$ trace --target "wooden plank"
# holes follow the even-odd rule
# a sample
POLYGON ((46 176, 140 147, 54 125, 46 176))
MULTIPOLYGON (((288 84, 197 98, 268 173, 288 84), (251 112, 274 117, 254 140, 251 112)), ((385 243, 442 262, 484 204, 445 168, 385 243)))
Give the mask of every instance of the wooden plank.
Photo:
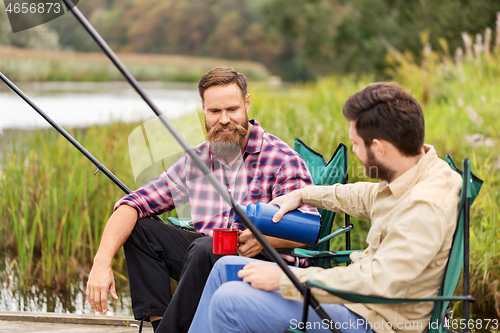
MULTIPOLYGON (((66 324, 30 322, 8 321, 0 321, 0 333, 14 332, 33 333, 61 333, 65 332, 78 333, 138 333, 138 328, 134 327, 113 326, 107 325, 103 326, 95 325, 66 324)), ((148 333, 152 333, 153 331, 151 327, 143 328, 143 332, 148 333)))
MULTIPOLYGON (((74 324, 91 325, 96 325, 119 326, 126 327, 132 324, 138 325, 140 322, 133 319, 133 317, 121 316, 94 315, 90 314, 70 314, 50 313, 28 312, 22 312, 0 311, 0 321, 7 321, 29 322, 44 323, 74 324)), ((144 328, 152 325, 148 322, 144 322, 144 328)))

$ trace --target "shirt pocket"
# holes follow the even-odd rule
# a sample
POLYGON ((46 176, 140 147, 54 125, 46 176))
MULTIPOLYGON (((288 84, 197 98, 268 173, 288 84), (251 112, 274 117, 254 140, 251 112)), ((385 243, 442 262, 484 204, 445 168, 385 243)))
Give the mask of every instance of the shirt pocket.
POLYGON ((367 238, 368 247, 363 251, 356 251, 352 253, 351 253, 350 257, 353 262, 358 262, 358 261, 370 256, 371 255, 377 250, 381 242, 382 233, 378 228, 372 227, 369 232, 367 238))
POLYGON ((266 203, 270 201, 271 201, 271 196, 268 189, 264 187, 256 187, 249 189, 249 190, 246 194, 247 199, 251 202, 262 202, 266 203))
POLYGON ((365 251, 367 255, 374 252, 379 248, 382 238, 382 231, 376 227, 372 227, 369 232, 367 238, 368 247, 365 251))

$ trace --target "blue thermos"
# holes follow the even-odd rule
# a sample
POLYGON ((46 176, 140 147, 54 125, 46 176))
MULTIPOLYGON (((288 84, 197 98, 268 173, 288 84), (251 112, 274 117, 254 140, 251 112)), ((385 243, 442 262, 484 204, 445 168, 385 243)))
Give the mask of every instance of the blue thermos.
MULTIPOLYGON (((278 212, 279 206, 261 203, 256 203, 245 206, 239 205, 242 209, 264 235, 266 235, 311 245, 315 244, 318 238, 321 220, 319 213, 310 213, 297 210, 287 212, 277 224, 272 221, 273 216, 278 212)), ((235 215, 235 221, 241 223, 241 220, 235 215)))

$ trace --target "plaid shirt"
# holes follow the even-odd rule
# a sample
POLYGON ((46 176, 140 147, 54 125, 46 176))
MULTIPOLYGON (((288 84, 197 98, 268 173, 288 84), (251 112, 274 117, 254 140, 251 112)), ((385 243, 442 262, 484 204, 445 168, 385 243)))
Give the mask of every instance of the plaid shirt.
MULTIPOLYGON (((305 186, 313 184, 311 176, 303 159, 291 148, 278 138, 264 131, 257 121, 251 120, 253 127, 244 153, 230 167, 224 160, 213 155, 208 142, 204 142, 193 150, 207 166, 218 180, 225 185, 237 204, 244 205, 260 202, 267 203, 273 199, 305 186)), ((194 227, 196 231, 211 237, 213 228, 229 228, 234 219, 234 213, 229 206, 210 183, 187 154, 155 179, 116 202, 115 209, 124 203, 136 209, 140 218, 169 211, 184 204, 189 202, 194 227)), ((304 206, 300 210, 311 211, 317 211, 313 207, 304 206)), ((241 230, 245 229, 242 224, 234 223, 235 227, 241 230)))

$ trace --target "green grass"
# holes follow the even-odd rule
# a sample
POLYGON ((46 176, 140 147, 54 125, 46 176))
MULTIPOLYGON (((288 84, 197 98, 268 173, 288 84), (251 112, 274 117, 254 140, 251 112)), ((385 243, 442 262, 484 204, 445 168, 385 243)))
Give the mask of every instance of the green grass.
MULTIPOLYGON (((26 283, 37 281, 64 286, 72 279, 78 278, 79 270, 88 271, 99 242, 102 230, 115 202, 121 197, 122 193, 101 174, 93 176, 94 167, 71 146, 52 131, 44 131, 23 138, 23 143, 10 145, 1 159, 0 191, 2 195, 0 202, 0 245, 17 256, 19 274, 26 283)), ((421 100, 426 119, 426 142, 433 145, 442 159, 449 151, 458 164, 467 156, 471 158, 473 172, 485 181, 482 190, 471 210, 471 292, 478 300, 472 308, 478 318, 496 318, 500 316, 500 250, 500 165, 499 142, 500 118, 497 113, 500 108, 500 74, 500 60, 498 56, 478 61, 464 62, 458 67, 432 53, 425 69, 414 64, 408 59, 394 65, 394 79, 421 100), (466 135, 482 134, 482 139, 475 143, 469 142, 466 135), (483 123, 472 117, 474 113, 482 117, 483 123)), ((264 128, 292 145, 297 136, 328 159, 340 141, 350 146, 347 123, 340 112, 347 97, 372 81, 371 77, 357 78, 322 78, 316 83, 297 85, 281 90, 273 90, 255 84, 251 87, 252 103, 249 117, 257 119, 264 128)), ((76 136, 91 153, 127 184, 134 184, 127 149, 127 139, 135 124, 113 124, 75 132, 76 136)), ((369 221, 354 221, 353 248, 364 248, 369 221)), ((350 182, 365 180, 361 161, 350 151, 350 182)), ((123 254, 118 254, 114 269, 124 274, 123 254)))

